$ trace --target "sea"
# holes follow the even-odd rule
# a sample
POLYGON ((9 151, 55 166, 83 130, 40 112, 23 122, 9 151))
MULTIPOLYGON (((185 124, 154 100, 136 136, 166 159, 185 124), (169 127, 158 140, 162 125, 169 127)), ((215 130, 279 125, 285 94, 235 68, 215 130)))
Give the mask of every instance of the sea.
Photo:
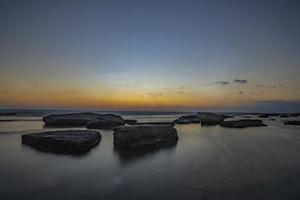
MULTIPOLYGON (((300 117, 281 118, 278 116, 262 119, 269 126, 239 129, 225 128, 218 126, 202 126, 198 124, 175 125, 179 138, 177 144, 160 148, 129 151, 121 151, 113 147, 113 130, 100 130, 102 137, 101 143, 84 155, 64 155, 38 151, 21 143, 21 135, 26 134, 57 129, 53 128, 45 128, 42 120, 43 116, 55 113, 61 113, 80 112, 75 110, 1 110, 1 112, 13 112, 9 115, 0 116, 0 200, 59 200, 133 200, 169 200, 253 200, 300 200, 300 126, 284 125, 284 120, 300 120, 300 117)), ((172 121, 182 115, 189 114, 177 112, 105 111, 105 113, 112 113, 120 114, 124 119, 135 119, 140 122, 167 121, 172 121)), ((234 115, 234 119, 248 118, 256 119, 257 115, 239 113, 234 115)), ((104 113, 103 111, 94 110, 93 112, 104 113)))

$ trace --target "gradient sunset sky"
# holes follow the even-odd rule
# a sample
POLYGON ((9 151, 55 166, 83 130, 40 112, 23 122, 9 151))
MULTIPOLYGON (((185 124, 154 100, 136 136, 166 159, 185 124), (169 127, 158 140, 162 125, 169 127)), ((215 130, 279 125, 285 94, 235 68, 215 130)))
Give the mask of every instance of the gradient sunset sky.
POLYGON ((0 0, 0 108, 84 108, 138 110, 186 110, 292 112, 300 112, 300 1, 280 0, 282 1, 228 0, 169 1, 163 0, 157 1, 101 0, 95 1, 33 0, 0 0))

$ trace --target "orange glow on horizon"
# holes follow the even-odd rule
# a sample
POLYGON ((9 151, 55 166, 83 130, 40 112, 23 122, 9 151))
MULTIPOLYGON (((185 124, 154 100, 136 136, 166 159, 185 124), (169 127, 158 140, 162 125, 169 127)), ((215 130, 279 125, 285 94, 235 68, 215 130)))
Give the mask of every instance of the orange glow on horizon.
POLYGON ((237 102, 228 97, 220 98, 210 97, 209 95, 190 93, 191 94, 178 95, 174 94, 170 95, 153 96, 137 91, 132 91, 128 90, 126 91, 106 92, 106 94, 99 92, 99 94, 91 93, 62 93, 47 91, 24 93, 21 92, 17 93, 15 92, 1 97, 0 102, 2 105, 31 107, 66 107, 98 108, 143 109, 160 108, 158 107, 169 109, 173 108, 210 107, 214 107, 233 106, 237 104, 237 102))

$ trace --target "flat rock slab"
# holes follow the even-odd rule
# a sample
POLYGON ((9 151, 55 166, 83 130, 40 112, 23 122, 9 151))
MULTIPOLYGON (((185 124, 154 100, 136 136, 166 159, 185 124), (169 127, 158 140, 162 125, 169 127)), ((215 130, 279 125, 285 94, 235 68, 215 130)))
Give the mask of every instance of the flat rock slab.
POLYGON ((300 121, 294 120, 292 121, 287 121, 283 123, 286 125, 300 125, 300 121))
POLYGON ((97 145, 101 140, 101 135, 98 131, 86 130, 59 130, 57 131, 51 131, 22 135, 22 144, 25 144, 42 151, 66 154, 79 154, 88 152, 91 148, 97 145))
POLYGON ((70 113, 68 114, 56 114, 45 116, 43 119, 44 122, 46 127, 84 127, 90 122, 97 121, 101 120, 103 123, 112 125, 124 125, 125 123, 124 119, 121 116, 113 114, 108 114, 88 113, 70 113))
POLYGON ((118 127, 114 129, 114 144, 118 147, 128 149, 130 149, 142 147, 153 145, 162 145, 168 143, 176 143, 178 139, 177 131, 176 130, 173 126, 169 125, 138 125, 134 126, 128 126, 118 127))
POLYGON ((246 119, 242 119, 244 120, 225 121, 222 121, 220 124, 221 126, 231 128, 238 128, 255 127, 266 126, 268 125, 264 124, 262 120, 246 119))

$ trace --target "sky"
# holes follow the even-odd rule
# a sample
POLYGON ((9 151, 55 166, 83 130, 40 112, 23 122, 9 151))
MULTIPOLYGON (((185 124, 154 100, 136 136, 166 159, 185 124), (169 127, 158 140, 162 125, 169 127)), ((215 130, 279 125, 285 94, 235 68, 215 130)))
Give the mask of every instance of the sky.
POLYGON ((151 1, 135 0, 97 0, 68 1, 62 0, 0 0, 0 108, 89 108, 123 110, 227 111, 300 112, 300 1, 282 0, 222 0, 168 0, 151 1))

